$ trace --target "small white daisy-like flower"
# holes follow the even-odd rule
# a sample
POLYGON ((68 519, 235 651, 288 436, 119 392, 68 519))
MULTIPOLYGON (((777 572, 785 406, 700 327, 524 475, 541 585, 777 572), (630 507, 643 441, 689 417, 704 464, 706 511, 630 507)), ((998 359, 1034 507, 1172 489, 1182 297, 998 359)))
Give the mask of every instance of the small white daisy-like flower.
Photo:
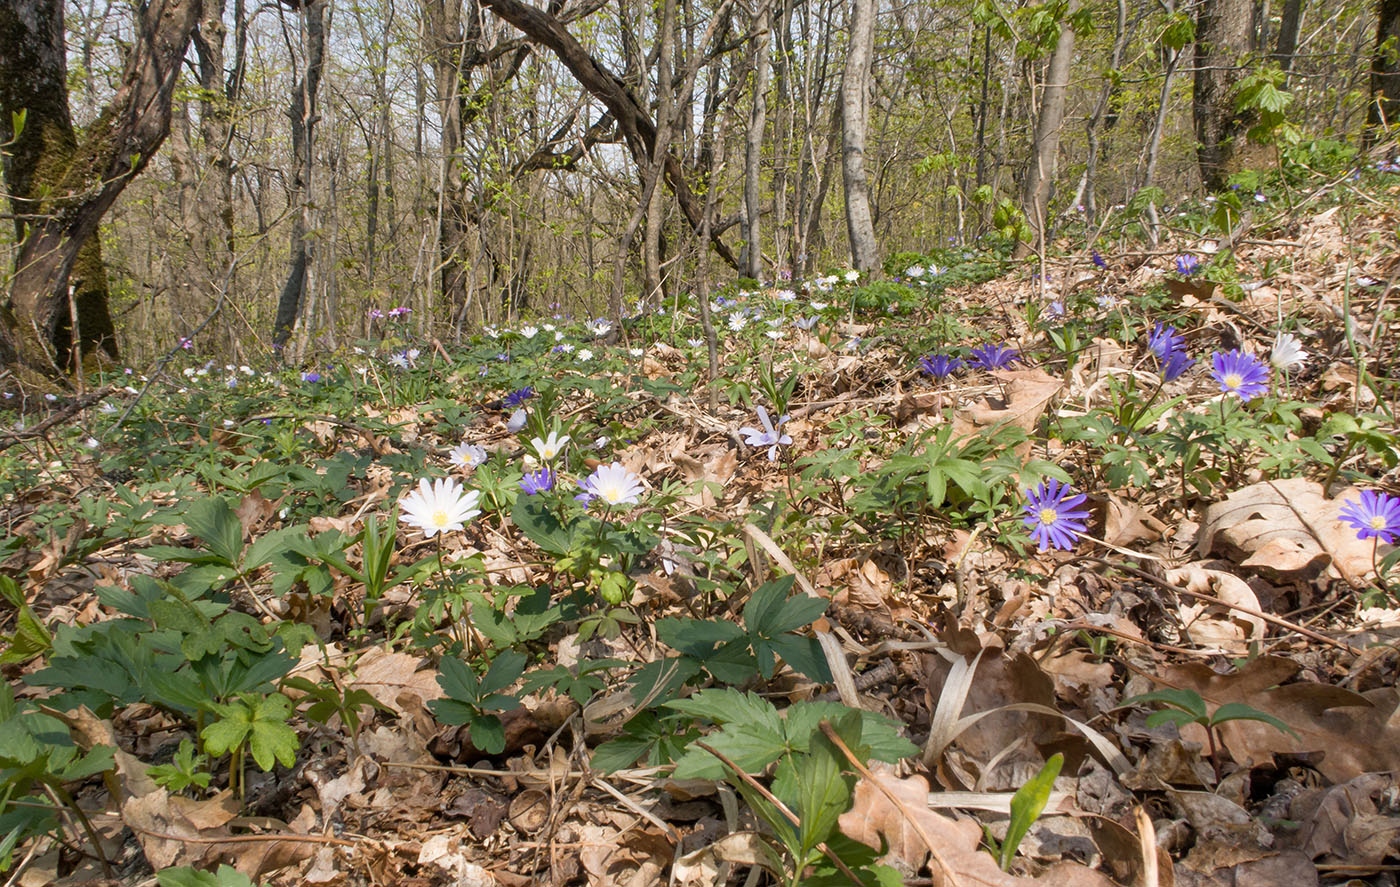
POLYGON ((228 419, 223 419, 223 428, 231 428, 235 427, 236 423, 234 420, 228 419))
POLYGON ((561 342, 565 337, 564 333, 556 331, 554 334, 554 340, 557 342, 561 342))
POLYGON ((526 423, 527 415, 525 408, 519 408, 512 414, 507 423, 507 430, 511 433, 516 433, 520 431, 526 423))
POLYGON ((611 322, 603 318, 598 318, 588 324, 588 329, 596 336, 602 336, 607 334, 612 328, 611 322))
POLYGON ((556 328, 554 324, 546 323, 542 325, 542 329, 547 332, 554 332, 556 328))
POLYGON ((406 354, 410 362, 416 362, 421 353, 420 349, 416 348, 411 348, 407 350, 406 354))
POLYGON ((776 341, 781 339, 785 336, 782 330, 769 330, 764 334, 768 337, 776 341))
POLYGON ((587 501, 598 499, 608 505, 636 504, 645 490, 639 478, 618 461, 606 466, 600 466, 587 478, 579 484, 584 492, 578 497, 587 501))
POLYGON ((488 325, 483 328, 483 332, 492 339, 497 339, 501 332, 493 325, 488 325))
POLYGON ((556 431, 551 431, 546 439, 534 438, 531 443, 540 459, 546 462, 553 461, 570 441, 570 435, 559 436, 556 431))
POLYGON ((576 347, 570 343, 564 343, 557 346, 557 350, 558 350, 564 353, 573 353, 576 347))
MULTIPOLYGON (((99 412, 105 415, 116 415, 119 411, 117 405, 109 401, 104 401, 99 408, 99 412)), ((6 397, 8 398, 12 396, 10 392, 6 392, 6 397)))
POLYGON ((578 351, 576 356, 579 361, 590 361, 594 355, 591 349, 583 348, 578 351))
POLYGON ((84 446, 89 449, 95 449, 101 445, 96 438, 89 437, 84 440, 84 446))
POLYGON ((1270 363, 1276 368, 1285 372, 1293 370, 1302 365, 1308 357, 1308 353, 1302 346, 1301 340, 1292 334, 1285 332, 1279 332, 1274 342, 1270 357, 1270 363))
POLYGON ((251 367, 247 365, 242 365, 237 369, 246 376, 250 377, 255 375, 255 371, 251 367))
POLYGON ((729 316, 728 323, 728 328, 733 331, 741 331, 748 325, 748 319, 740 312, 734 312, 729 316))
POLYGON ((526 339, 533 339, 538 334, 539 329, 531 325, 527 325, 520 330, 520 334, 526 339))
POLYGON ((470 471, 484 463, 488 459, 485 449, 478 445, 463 442, 449 451, 448 456, 450 464, 465 471, 470 471))
POLYGON ((781 289, 775 295, 776 299, 783 302, 788 302, 793 301, 796 297, 796 293, 789 289, 781 289))
POLYGON ((815 301, 808 303, 813 311, 821 311, 829 307, 827 303, 815 301))
POLYGON ((703 347, 705 344, 705 340, 692 338, 687 340, 688 345, 692 348, 697 349, 703 347))
POLYGON ((409 360, 406 354, 401 352, 397 352, 389 356, 388 361, 390 365, 401 370, 407 370, 409 367, 409 360))
POLYGON ((640 358, 645 354, 645 350, 642 348, 629 348, 628 351, 629 355, 634 358, 640 358))
POLYGON ((921 278, 925 273, 926 269, 920 265, 910 265, 905 271, 905 275, 911 278, 921 278))
POLYGON ((860 272, 855 270, 850 270, 845 272, 844 277, 847 282, 855 282, 859 280, 860 276, 860 272))
POLYGON ((464 524, 481 513, 478 507, 480 494, 477 490, 466 491, 454 480, 441 478, 431 483, 427 478, 422 478, 417 489, 398 501, 404 522, 419 529, 429 538, 441 533, 464 529, 464 524))

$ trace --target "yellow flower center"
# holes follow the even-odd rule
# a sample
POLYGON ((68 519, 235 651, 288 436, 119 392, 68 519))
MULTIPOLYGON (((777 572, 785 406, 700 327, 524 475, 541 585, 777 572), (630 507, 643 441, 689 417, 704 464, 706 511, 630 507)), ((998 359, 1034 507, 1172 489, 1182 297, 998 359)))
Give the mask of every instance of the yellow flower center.
POLYGON ((1380 530, 1385 528, 1386 522, 1383 516, 1379 515, 1375 515, 1370 518, 1369 524, 1371 529, 1376 530, 1380 530))
POLYGON ((541 453, 542 459, 547 460, 553 460, 557 454, 557 450, 550 447, 545 447, 541 453))
POLYGON ((622 498, 622 490, 616 486, 603 491, 601 495, 609 504, 617 504, 622 498))
POLYGON ((1241 375, 1237 373, 1231 373, 1224 376, 1224 386, 1230 389, 1238 389, 1243 383, 1243 379, 1241 375))
POLYGON ((1049 525, 1055 522, 1059 516, 1057 510, 1053 508, 1046 507, 1041 509, 1038 514, 1039 522, 1044 525, 1049 525))
POLYGON ((438 527, 445 527, 449 522, 447 511, 439 509, 432 513, 432 520, 434 525, 438 527))

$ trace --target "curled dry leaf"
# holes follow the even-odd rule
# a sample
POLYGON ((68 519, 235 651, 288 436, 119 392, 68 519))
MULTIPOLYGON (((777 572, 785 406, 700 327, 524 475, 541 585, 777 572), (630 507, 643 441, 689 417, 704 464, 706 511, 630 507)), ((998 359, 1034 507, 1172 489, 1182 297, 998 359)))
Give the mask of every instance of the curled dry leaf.
MULTIPOLYGON (((1062 390, 1062 381, 1038 369, 998 370, 992 374, 1005 385, 1006 401, 985 398, 953 414, 954 437, 963 437, 997 425, 1010 425, 1032 433, 1048 404, 1062 390)), ((1029 452, 1031 443, 1027 441, 1016 449, 1023 459, 1029 452)))
MULTIPOLYGON (((1264 640, 1267 624, 1260 618, 1235 609, 1184 598, 1179 605, 1179 615, 1187 635, 1196 644, 1228 655, 1246 655, 1251 644, 1264 640)), ((1258 612, 1260 604, 1254 592, 1244 580, 1228 572, 1207 568, 1204 564, 1194 563, 1178 569, 1168 570, 1166 576, 1169 582, 1195 592, 1210 595, 1230 604, 1258 612)))
POLYGON ((1289 817, 1304 823, 1298 835, 1298 845, 1309 858, 1329 857, 1339 862, 1360 865, 1379 865, 1400 847, 1400 817, 1380 815, 1380 805, 1386 795, 1393 795, 1398 788, 1395 773, 1366 773, 1340 785, 1307 791, 1294 800, 1289 809, 1289 817))
POLYGON ((1327 498, 1321 485, 1304 477, 1257 483, 1236 491, 1208 508, 1197 539, 1197 555, 1203 557, 1215 552, 1256 571, 1273 581, 1310 580, 1324 570, 1354 585, 1360 584, 1372 569, 1373 543, 1357 539, 1355 530, 1340 521, 1339 512, 1344 501, 1357 495, 1351 488, 1333 498, 1327 498))
MULTIPOLYGON (((868 778, 862 778, 855 786, 853 807, 838 819, 839 828, 846 836, 876 848, 888 845, 884 860, 909 872, 918 871, 929 857, 929 848, 920 835, 922 831, 933 843, 937 859, 946 865, 955 884, 989 887, 1111 887, 1112 881, 1092 869, 1072 863, 1062 863, 1034 878, 1020 877, 1001 871, 992 855, 980 849, 982 829, 974 820, 949 818, 929 809, 928 781, 919 776, 898 779, 889 767, 880 765, 871 776, 902 804, 898 806, 868 778)), ((932 863, 935 884, 948 884, 938 861, 932 863)))

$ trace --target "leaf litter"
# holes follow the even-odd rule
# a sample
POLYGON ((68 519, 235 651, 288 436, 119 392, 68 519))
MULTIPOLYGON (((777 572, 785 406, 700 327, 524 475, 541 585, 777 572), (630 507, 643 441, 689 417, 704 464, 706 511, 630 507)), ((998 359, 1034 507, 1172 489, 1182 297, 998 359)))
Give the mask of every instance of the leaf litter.
MULTIPOLYGON (((807 500, 819 517, 799 538, 750 522, 752 509, 801 470, 742 448, 736 430, 753 419, 737 408, 709 411, 700 392, 638 397, 625 409, 613 457, 655 489, 672 482, 691 522, 673 529, 638 574, 632 606, 644 618, 614 635, 547 632, 531 639, 544 662, 572 670, 593 659, 660 664, 675 653, 648 626, 703 613, 715 576, 752 590, 776 576, 795 575, 797 591, 833 603, 811 628, 799 626, 834 672, 826 683, 783 667, 761 685, 776 708, 840 699, 891 723, 922 752, 856 777, 832 835, 864 843, 907 878, 940 885, 1303 885, 1342 880, 1382 885, 1400 859, 1400 696, 1393 607, 1360 606, 1361 593, 1376 580, 1376 551, 1340 519, 1340 506, 1357 492, 1330 472, 1288 475, 1233 464, 1207 492, 1185 475, 1098 492, 1090 536, 1074 555, 1014 550, 971 525, 919 519, 894 537, 872 533, 860 478, 889 467, 905 434, 952 423, 955 441, 1007 430, 1012 475, 1037 458, 1084 471, 1082 445, 1042 436, 1050 422, 1101 406, 1113 386, 1151 371, 1117 340, 1097 337, 1072 367, 1010 369, 935 390, 914 372, 884 324, 845 329, 847 340, 874 338, 855 353, 804 332, 801 351, 812 364, 794 401, 793 458, 848 450, 807 500), (1058 753, 1066 763, 1009 872, 987 848, 1006 836, 1012 795, 1058 753), (1259 720, 1148 725, 1152 708, 1123 701, 1160 688, 1195 692, 1211 712, 1237 703, 1289 725, 1288 733, 1259 720)), ((755 818, 749 790, 733 780, 678 779, 638 755, 606 773, 593 754, 649 710, 645 691, 616 681, 522 694, 522 707, 500 712, 501 751, 482 751, 469 728, 440 724, 429 705, 444 696, 434 657, 372 632, 420 604, 408 585, 385 593, 365 625, 356 619, 365 588, 336 571, 328 594, 272 595, 266 570, 252 567, 234 597, 260 620, 259 600, 320 638, 302 649, 294 674, 373 698, 354 727, 340 714, 295 720, 296 764, 249 775, 240 801, 221 777, 204 792, 169 792, 149 775, 189 733, 165 713, 142 703, 119 708, 106 720, 81 707, 60 713, 79 746, 116 748, 113 770, 71 782, 110 859, 130 879, 172 865, 230 866, 262 884, 721 884, 786 871, 774 824, 755 818)), ((1287 437, 1296 441, 1335 413, 1376 409, 1376 392, 1345 351, 1329 245, 1344 240, 1330 212, 1293 224, 1294 269, 1222 311, 1220 286, 1171 287, 1194 341, 1263 347, 1283 297, 1330 361, 1288 380, 1305 407, 1287 437)), ((74 466, 5 505, 12 536, 29 544, 6 550, 3 573, 25 580, 21 603, 48 626, 100 624, 119 615, 97 584, 138 592, 142 573, 177 582, 182 572, 139 553, 151 544, 199 545, 189 525, 133 526, 129 536, 94 549, 95 529, 82 519, 55 533, 40 526, 40 504, 71 508, 93 471, 74 466)), ((343 513, 313 517, 316 532, 354 534, 389 504, 395 454, 450 447, 459 431, 430 403, 364 409, 361 428, 318 418, 305 423, 321 454, 370 449, 343 513)), ((493 585, 551 583, 548 556, 503 519, 442 542, 448 560, 478 560, 493 585)), ((1004 308, 1038 298, 1035 282, 1013 275, 946 291, 943 307, 975 308, 1025 350, 1047 347, 1044 334, 1004 308)), ((20 883, 81 883, 102 873, 74 826, 67 847, 34 840, 20 883)), ((244 544, 280 530, 288 490, 247 491, 234 509, 244 544)), ((1102 296, 1127 297, 1158 282, 1151 255, 1122 255, 1093 285, 1102 296)), ((671 379, 690 359, 681 347, 657 342, 639 366, 651 381, 671 379)), ((22 681, 39 663, 16 659, 5 666, 18 695, 42 705, 47 694, 22 681)), ((1362 455, 1347 442, 1350 477, 1389 472, 1394 458, 1362 455)), ((470 426, 468 435, 495 451, 517 452, 499 424, 470 426)), ((1240 273, 1278 262, 1282 246, 1239 248, 1240 273)), ((743 626, 747 590, 712 610, 743 626)), ((389 570, 413 562, 401 530, 389 570)), ((1147 419, 1162 429, 1184 405, 1147 419)))

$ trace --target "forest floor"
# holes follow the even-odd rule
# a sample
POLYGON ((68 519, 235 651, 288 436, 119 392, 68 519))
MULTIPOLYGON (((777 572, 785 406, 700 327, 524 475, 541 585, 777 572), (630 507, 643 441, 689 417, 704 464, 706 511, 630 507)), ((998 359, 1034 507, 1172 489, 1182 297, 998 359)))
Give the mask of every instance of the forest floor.
POLYGON ((6 693, 0 696, 0 853, 10 884, 625 885, 661 884, 1226 885, 1395 884, 1400 867, 1400 605, 1390 543, 1400 531, 1395 377, 1400 176, 1370 168, 1220 202, 1177 208, 1157 245, 1068 232, 1042 262, 953 249, 897 256, 874 283, 842 273, 715 295, 719 379, 711 406, 697 299, 613 328, 549 316, 454 347, 412 337, 406 320, 314 367, 262 372, 179 350, 172 364, 94 381, 87 393, 48 403, 12 390, 0 447, 6 693), (425 539, 408 495, 422 477, 453 477, 480 494, 465 525, 425 539), (608 505, 609 463, 642 487, 608 505), (555 455, 532 443, 551 429, 570 438, 555 455), (987 343, 1015 349, 1018 359, 992 369, 987 343), (947 376, 934 354, 962 360, 947 376))

